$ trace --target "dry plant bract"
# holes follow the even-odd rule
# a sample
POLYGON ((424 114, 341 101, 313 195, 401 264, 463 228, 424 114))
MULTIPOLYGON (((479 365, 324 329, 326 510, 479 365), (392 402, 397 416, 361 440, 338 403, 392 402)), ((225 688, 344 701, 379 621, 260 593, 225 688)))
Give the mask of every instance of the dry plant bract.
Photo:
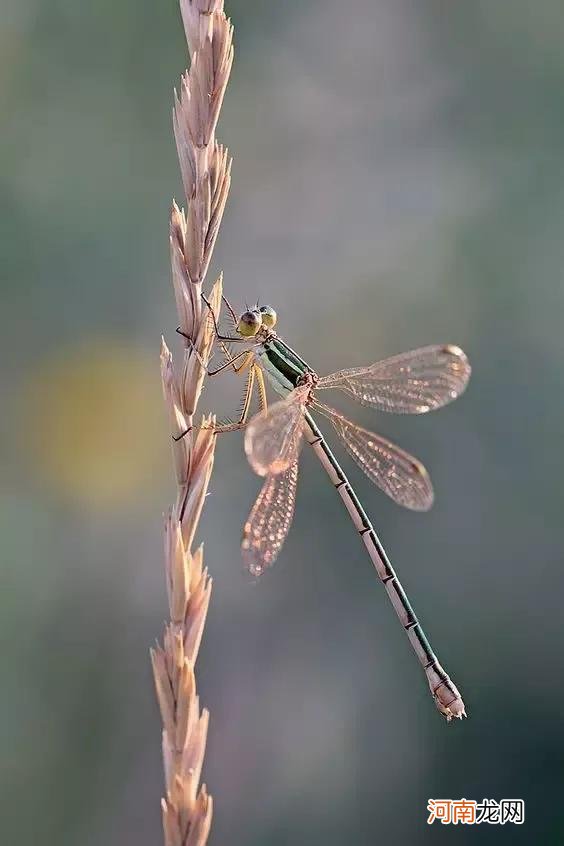
MULTIPOLYGON (((213 416, 193 423, 214 338, 213 322, 201 295, 228 194, 230 182, 230 160, 226 149, 216 142, 215 130, 233 60, 232 27, 224 13, 223 0, 181 0, 180 5, 191 61, 189 70, 183 75, 174 101, 173 124, 186 201, 186 213, 173 203, 170 219, 170 240, 172 276, 181 333, 186 336, 182 365, 175 374, 171 353, 163 339, 161 353, 162 382, 173 436, 188 433, 173 445, 178 497, 165 519, 164 544, 166 579, 170 618, 165 627, 163 642, 151 652, 157 696, 163 723, 162 739, 166 794, 162 801, 165 846, 203 846, 207 841, 212 819, 212 800, 200 778, 207 737, 208 711, 200 709, 194 671, 210 598, 211 582, 204 564, 202 546, 194 548, 194 540, 213 465, 215 437, 211 428, 213 416)), ((222 288, 221 276, 212 287, 208 298, 215 315, 219 318, 222 288)))

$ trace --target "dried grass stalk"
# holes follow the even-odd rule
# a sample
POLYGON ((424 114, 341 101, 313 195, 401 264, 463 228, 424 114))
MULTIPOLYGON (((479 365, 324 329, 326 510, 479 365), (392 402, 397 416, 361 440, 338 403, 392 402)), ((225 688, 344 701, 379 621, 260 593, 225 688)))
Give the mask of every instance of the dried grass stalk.
MULTIPOLYGON (((170 244, 173 283, 181 331, 193 340, 186 342, 180 376, 175 375, 171 354, 163 339, 161 353, 161 371, 164 395, 174 436, 190 430, 173 448, 178 491, 175 504, 165 518, 164 551, 170 620, 165 628, 163 642, 151 652, 156 691, 163 724, 162 740, 166 793, 162 801, 165 846, 205 846, 212 819, 212 800, 203 784, 199 787, 207 734, 209 712, 200 709, 194 671, 210 598, 211 580, 203 563, 203 546, 193 549, 194 539, 213 466, 215 437, 210 427, 215 418, 205 416, 197 428, 191 429, 206 372, 201 363, 208 363, 213 341, 213 322, 200 296, 229 191, 231 163, 227 151, 215 140, 215 130, 233 59, 232 28, 223 11, 223 0, 179 0, 191 58, 190 69, 182 76, 179 94, 175 92, 173 123, 187 206, 186 214, 173 203, 170 219, 170 244)), ((222 288, 221 276, 212 287, 209 300, 215 315, 219 317, 222 288)))

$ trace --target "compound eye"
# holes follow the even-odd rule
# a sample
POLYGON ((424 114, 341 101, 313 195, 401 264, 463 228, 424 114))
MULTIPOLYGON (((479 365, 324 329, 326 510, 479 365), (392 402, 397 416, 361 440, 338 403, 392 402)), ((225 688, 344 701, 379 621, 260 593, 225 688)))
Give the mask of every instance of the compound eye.
POLYGON ((262 326, 262 315, 256 310, 250 310, 243 313, 239 319, 237 326, 237 332, 244 337, 254 337, 262 326))
POLYGON ((259 310, 262 318, 262 324, 268 328, 272 328, 276 323, 277 319, 277 315, 275 310, 270 306, 261 306, 259 310))

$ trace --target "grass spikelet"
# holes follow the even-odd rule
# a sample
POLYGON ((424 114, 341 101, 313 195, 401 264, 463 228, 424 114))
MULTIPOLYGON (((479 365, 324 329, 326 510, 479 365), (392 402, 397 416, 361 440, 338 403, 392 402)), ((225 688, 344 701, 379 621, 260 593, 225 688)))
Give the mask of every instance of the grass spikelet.
MULTIPOLYGON (((182 365, 175 371, 171 352, 163 338, 161 349, 161 376, 172 436, 185 435, 172 445, 177 487, 176 500, 165 517, 164 554, 169 616, 161 644, 151 651, 155 687, 162 720, 162 744, 165 778, 165 795, 161 802, 165 846, 204 846, 207 842, 212 818, 213 802, 200 778, 205 753, 209 713, 200 707, 196 684, 195 667, 213 585, 204 564, 203 547, 193 545, 213 466, 215 437, 210 427, 216 422, 210 415, 194 422, 214 338, 212 320, 201 295, 229 191, 231 163, 227 150, 215 140, 215 131, 233 60, 232 27, 224 14, 223 0, 181 0, 180 6, 191 59, 190 67, 183 75, 174 97, 173 124, 186 201, 186 212, 173 202, 170 215, 170 247, 172 278, 180 329, 185 337, 182 365)), ((219 318, 223 282, 220 275, 212 287, 208 297, 213 313, 219 318)))

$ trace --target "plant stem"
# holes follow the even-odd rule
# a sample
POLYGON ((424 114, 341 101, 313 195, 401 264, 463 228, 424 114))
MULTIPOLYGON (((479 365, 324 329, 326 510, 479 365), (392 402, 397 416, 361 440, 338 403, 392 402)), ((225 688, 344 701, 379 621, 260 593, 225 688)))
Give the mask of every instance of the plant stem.
MULTIPOLYGON (((205 374, 214 338, 213 323, 201 296, 229 189, 231 164, 227 151, 215 140, 215 130, 233 59, 232 27, 223 10, 223 0, 179 0, 191 59, 190 69, 181 77, 180 92, 175 94, 173 124, 187 207, 186 213, 173 203, 170 219, 170 239, 172 275, 180 328, 186 339, 180 376, 175 375, 171 354, 163 338, 161 352, 162 383, 173 435, 188 433, 172 446, 178 491, 176 501, 165 518, 165 568, 170 617, 164 632, 163 643, 151 651, 156 690, 163 724, 162 739, 166 794, 162 801, 165 846, 205 846, 212 820, 212 800, 200 778, 205 751, 209 713, 199 705, 194 670, 210 598, 211 580, 203 563, 203 546, 194 547, 194 540, 213 465, 215 441, 213 417, 203 417, 202 428, 192 428, 205 374)), ((219 317, 223 281, 220 275, 208 295, 215 317, 219 317)))

